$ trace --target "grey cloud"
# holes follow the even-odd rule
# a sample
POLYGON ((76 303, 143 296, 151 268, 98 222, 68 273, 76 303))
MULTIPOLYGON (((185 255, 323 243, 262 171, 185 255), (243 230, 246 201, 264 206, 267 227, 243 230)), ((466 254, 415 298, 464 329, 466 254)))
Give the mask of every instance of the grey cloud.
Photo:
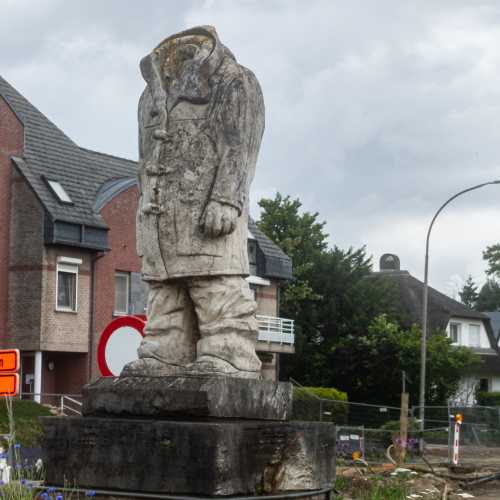
MULTIPOLYGON (((136 158, 136 103, 143 86, 137 67, 138 59, 163 37, 192 24, 215 24, 222 39, 261 80, 266 101, 267 126, 253 190, 254 201, 261 196, 272 196, 276 190, 300 197, 307 210, 317 211, 327 220, 332 242, 344 246, 365 244, 376 256, 395 247, 408 268, 419 275, 425 228, 433 212, 448 196, 466 186, 500 176, 499 127, 500 99, 499 6, 493 2, 442 1, 403 2, 386 0, 377 2, 319 0, 312 2, 282 0, 260 1, 207 1, 171 2, 147 1, 65 2, 61 0, 9 0, 0 21, 1 72, 82 146, 136 158)), ((500 233, 490 210, 497 208, 500 193, 493 188, 469 196, 452 208, 471 228, 469 232, 443 224, 435 236, 449 239, 449 250, 436 245, 434 283, 443 288, 451 275, 482 272, 481 249, 500 233), (465 236, 474 241, 463 246, 465 236)))

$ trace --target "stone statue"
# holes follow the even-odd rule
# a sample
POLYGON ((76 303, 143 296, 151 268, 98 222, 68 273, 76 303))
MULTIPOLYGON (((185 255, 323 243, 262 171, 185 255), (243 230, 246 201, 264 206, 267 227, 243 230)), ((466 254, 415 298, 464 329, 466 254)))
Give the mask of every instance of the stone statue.
POLYGON ((139 348, 139 359, 125 366, 121 376, 164 376, 190 373, 220 374, 244 378, 259 378, 261 363, 255 352, 257 333, 255 300, 244 277, 248 274, 247 239, 248 197, 264 127, 264 107, 261 89, 253 73, 236 62, 235 57, 220 41, 214 27, 204 26, 187 30, 167 38, 141 61, 141 70, 147 86, 139 101, 139 174, 140 200, 137 218, 137 234, 138 252, 142 259, 143 277, 150 285, 145 336, 139 348))

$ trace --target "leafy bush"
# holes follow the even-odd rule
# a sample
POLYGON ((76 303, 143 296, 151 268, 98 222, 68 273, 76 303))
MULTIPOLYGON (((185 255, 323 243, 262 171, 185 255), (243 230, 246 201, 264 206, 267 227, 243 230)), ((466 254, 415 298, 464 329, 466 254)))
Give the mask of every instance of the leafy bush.
POLYGON ((477 392, 477 401, 480 406, 489 406, 493 407, 500 406, 500 392, 477 392))
POLYGON ((293 400, 293 418, 296 420, 334 422, 338 424, 342 424, 346 422, 348 413, 347 394, 335 388, 319 387, 294 387, 293 400))

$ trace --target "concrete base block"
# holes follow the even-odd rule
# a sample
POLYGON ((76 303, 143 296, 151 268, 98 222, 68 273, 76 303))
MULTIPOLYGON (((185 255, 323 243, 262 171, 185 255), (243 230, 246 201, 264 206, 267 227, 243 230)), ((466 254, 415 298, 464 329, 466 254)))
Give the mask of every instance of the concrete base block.
POLYGON ((67 482, 86 488, 172 494, 215 496, 268 493, 295 490, 314 490, 329 486, 335 478, 335 429, 333 424, 316 422, 226 421, 174 421, 84 417, 41 417, 45 433, 44 451, 47 470, 46 484, 61 485, 67 482))
POLYGON ((89 416, 126 416, 164 418, 204 418, 209 417, 266 420, 286 420, 291 417, 293 393, 293 388, 291 383, 224 377, 202 376, 173 376, 169 377, 131 377, 103 378, 83 389, 83 414, 89 416))

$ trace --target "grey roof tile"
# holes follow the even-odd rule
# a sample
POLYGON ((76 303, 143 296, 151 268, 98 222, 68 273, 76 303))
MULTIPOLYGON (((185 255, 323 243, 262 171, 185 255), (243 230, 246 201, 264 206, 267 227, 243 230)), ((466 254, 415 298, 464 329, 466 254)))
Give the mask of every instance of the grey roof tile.
MULTIPOLYGON (((107 227, 99 213, 99 209, 109 197, 117 194, 122 189, 131 185, 131 181, 136 178, 137 162, 119 157, 82 148, 76 144, 5 80, 0 76, 0 93, 24 125, 25 135, 25 148, 23 158, 12 158, 28 181, 53 220, 57 220, 98 227, 107 227), (73 205, 60 204, 42 177, 58 181, 63 187, 73 201, 73 205)), ((266 259, 266 276, 284 279, 292 279, 292 260, 274 243, 258 229, 254 222, 250 220, 249 227, 266 259)))
MULTIPOLYGON (((429 286, 428 291, 428 309, 429 325, 431 330, 438 329, 445 329, 451 317, 480 320, 484 323, 492 349, 497 349, 497 344, 491 324, 490 318, 485 314, 472 309, 429 286)), ((420 323, 421 319, 424 283, 411 275, 408 271, 387 271, 375 272, 370 275, 371 278, 389 279, 396 284, 401 302, 409 321, 413 323, 420 323)))
POLYGON ((53 220, 58 220, 98 227, 107 227, 100 215, 93 210, 95 196, 101 185, 112 177, 121 177, 135 175, 136 167, 135 162, 98 153, 81 148, 75 143, 5 80, 0 76, 0 94, 16 114, 23 125, 25 134, 24 163, 20 168, 53 220), (44 177, 58 181, 62 185, 72 200, 74 205, 60 204, 43 179, 44 177))

